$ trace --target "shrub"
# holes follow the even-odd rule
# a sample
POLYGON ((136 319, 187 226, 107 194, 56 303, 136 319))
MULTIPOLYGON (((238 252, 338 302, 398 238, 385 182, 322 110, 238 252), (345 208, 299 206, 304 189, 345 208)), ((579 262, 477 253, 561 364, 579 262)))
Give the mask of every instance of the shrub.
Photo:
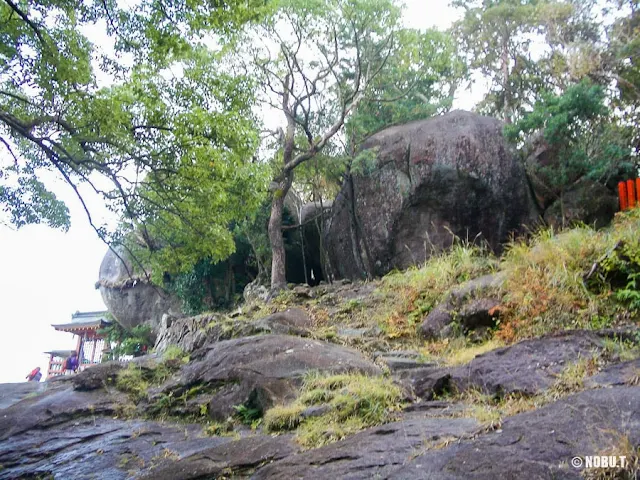
POLYGON ((598 231, 586 226, 581 226, 559 233, 549 230, 541 231, 528 241, 515 241, 509 245, 501 263, 508 274, 505 289, 507 293, 501 313, 499 337, 507 342, 569 328, 599 328, 613 326, 617 317, 628 316, 627 310, 636 306, 636 298, 640 300, 640 243, 637 233, 640 228, 640 211, 636 210, 618 214, 611 228, 598 231))
POLYGON ((451 249, 434 255, 421 267, 411 268, 404 272, 393 272, 383 278, 380 290, 385 297, 386 306, 378 314, 378 322, 389 338, 394 338, 415 335, 421 321, 437 304, 448 290, 460 283, 494 271, 498 264, 497 260, 486 248, 457 239, 451 249))
POLYGON ((120 370, 117 375, 116 382, 116 388, 121 391, 127 393, 133 402, 136 403, 147 397, 147 391, 150 383, 145 379, 141 368, 131 362, 126 368, 120 370))

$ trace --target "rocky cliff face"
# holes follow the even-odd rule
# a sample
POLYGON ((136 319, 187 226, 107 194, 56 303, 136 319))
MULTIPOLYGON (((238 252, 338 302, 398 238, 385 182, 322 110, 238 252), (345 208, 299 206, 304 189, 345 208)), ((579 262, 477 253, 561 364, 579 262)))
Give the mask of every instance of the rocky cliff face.
POLYGON ((536 216, 523 167, 507 145, 502 133, 503 124, 499 120, 461 111, 455 111, 445 115, 388 128, 370 137, 363 146, 363 150, 374 149, 377 164, 371 173, 353 175, 344 185, 334 204, 326 241, 332 265, 338 276, 350 278, 384 274, 394 268, 404 268, 424 261, 433 252, 451 246, 454 235, 464 239, 484 241, 497 251, 510 234, 535 221, 536 216))
MULTIPOLYGON (((366 373, 370 378, 382 378, 383 371, 355 350, 317 340, 271 334, 210 342, 192 353, 189 363, 155 357, 141 358, 128 367, 114 362, 96 366, 72 377, 60 377, 37 386, 0 385, 0 441, 0 478, 200 479, 205 478, 403 478, 491 479, 496 478, 634 478, 640 468, 637 452, 640 441, 640 413, 639 360, 609 362, 584 378, 562 376, 575 362, 606 353, 606 338, 625 333, 610 331, 591 332, 573 331, 526 341, 479 356, 464 366, 449 368, 423 362, 386 365, 393 380, 404 388, 402 407, 389 422, 334 441, 336 433, 328 426, 318 448, 303 449, 292 434, 272 435, 258 424, 251 428, 226 419, 242 408, 265 409, 296 397, 296 386, 309 376, 333 373, 334 388, 309 391, 304 402, 322 404, 298 413, 286 413, 291 428, 303 421, 322 426, 321 415, 335 408, 338 414, 350 405, 348 395, 333 403, 330 395, 340 395, 346 372, 366 373), (587 455, 626 456, 626 468, 590 469, 570 464, 571 459, 587 455), (467 403, 475 397, 480 404, 467 403)), ((378 406, 356 398, 359 409, 373 413, 378 406)))
POLYGON ((150 325, 156 334, 158 333, 163 315, 168 314, 180 316, 181 312, 179 299, 142 278, 130 276, 133 269, 131 263, 127 261, 126 255, 117 256, 112 250, 108 250, 101 263, 97 285, 108 310, 120 324, 129 329, 142 324, 150 325))

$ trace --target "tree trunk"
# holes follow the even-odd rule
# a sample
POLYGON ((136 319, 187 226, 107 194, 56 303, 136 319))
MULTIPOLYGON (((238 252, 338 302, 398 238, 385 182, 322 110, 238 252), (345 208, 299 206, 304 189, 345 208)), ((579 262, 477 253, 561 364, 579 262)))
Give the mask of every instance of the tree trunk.
POLYGON ((270 218, 268 228, 268 235, 272 251, 271 278, 271 289, 273 292, 281 290, 286 287, 285 251, 284 240, 282 232, 282 219, 284 208, 284 201, 292 182, 292 174, 288 173, 283 180, 277 182, 277 187, 273 194, 270 218))
POLYGON ((502 77, 504 101, 503 109, 504 111, 504 121, 508 124, 512 123, 511 110, 511 95, 509 83, 509 72, 510 68, 509 61, 509 34, 505 31, 503 39, 501 58, 502 66, 502 77))

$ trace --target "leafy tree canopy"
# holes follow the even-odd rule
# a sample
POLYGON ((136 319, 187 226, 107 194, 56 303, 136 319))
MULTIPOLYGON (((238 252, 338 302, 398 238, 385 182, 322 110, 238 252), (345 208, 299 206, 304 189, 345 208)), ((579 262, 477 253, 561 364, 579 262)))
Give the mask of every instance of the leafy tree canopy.
POLYGON ((182 270, 204 255, 222 259, 234 249, 228 229, 230 221, 259 204, 262 181, 260 168, 250 161, 257 146, 256 124, 251 111, 254 85, 245 77, 229 75, 219 63, 219 55, 205 46, 205 39, 198 37, 204 27, 221 36, 257 15, 265 2, 205 3, 197 8, 188 2, 143 1, 130 11, 119 10, 116 2, 60 1, 35 2, 4 0, 0 5, 0 149, 4 150, 0 167, 0 206, 11 224, 45 223, 55 227, 69 228, 69 211, 47 185, 52 176, 63 179, 78 197, 98 234, 106 241, 118 241, 127 230, 135 229, 160 269, 182 270), (114 231, 93 221, 86 191, 96 194, 112 211, 125 220, 121 229, 114 231), (115 40, 115 54, 104 55, 83 33, 103 23, 115 40), (107 88, 99 88, 97 73, 111 75, 116 82, 107 88), (135 53, 130 66, 121 53, 135 53))
POLYGON ((611 179, 624 174, 632 175, 634 168, 632 153, 628 140, 632 130, 620 124, 610 117, 609 109, 605 105, 605 93, 603 88, 588 81, 584 81, 570 87, 561 95, 546 94, 524 118, 515 124, 506 126, 504 131, 511 140, 516 141, 541 132, 546 142, 553 148, 558 160, 557 164, 536 166, 560 194, 574 183, 585 178, 605 184, 611 179))

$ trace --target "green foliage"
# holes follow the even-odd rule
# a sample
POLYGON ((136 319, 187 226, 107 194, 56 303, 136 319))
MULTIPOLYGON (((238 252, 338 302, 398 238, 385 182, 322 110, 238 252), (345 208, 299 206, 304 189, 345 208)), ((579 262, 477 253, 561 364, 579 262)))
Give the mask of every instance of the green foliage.
MULTIPOLYGON (((68 229, 69 220, 66 206, 51 192, 49 178, 60 176, 86 207, 93 194, 98 195, 107 208, 123 218, 117 231, 91 221, 98 235, 105 240, 122 243, 152 272, 158 284, 164 272, 185 272, 204 257, 216 262, 233 253, 234 245, 230 229, 232 221, 249 217, 264 195, 264 168, 251 160, 258 142, 252 109, 254 85, 247 77, 230 75, 221 65, 219 53, 204 46, 197 38, 201 32, 228 35, 246 21, 257 19, 266 10, 263 0, 234 5, 204 4, 195 9, 181 1, 162 2, 146 0, 125 8, 114 2, 81 1, 72 3, 57 0, 0 4, 0 51, 5 67, 0 83, 0 148, 4 152, 0 166, 0 210, 5 212, 8 221, 19 227, 33 222, 68 229), (105 54, 83 34, 104 22, 115 45, 115 54, 105 54), (98 89, 97 77, 107 75, 112 86, 98 89), (132 52, 133 66, 122 62, 121 52, 132 52), (166 71, 179 67, 181 74, 169 76, 166 71), (93 54, 102 62, 91 62, 93 54)), ((219 45, 228 38, 218 35, 219 45)))
POLYGON ((455 243, 451 249, 433 255, 420 267, 411 268, 404 272, 392 272, 383 278, 381 290, 386 300, 383 307, 375 314, 378 324, 389 338, 415 336, 421 321, 441 300, 446 292, 455 285, 493 271, 497 266, 497 261, 485 248, 455 238, 455 243))
POLYGON ((263 413, 261 409, 257 407, 245 404, 232 406, 237 416, 242 423, 248 425, 253 425, 255 421, 259 420, 262 416, 263 413))
POLYGON ((149 382, 144 377, 142 369, 138 366, 130 362, 127 367, 119 371, 116 380, 116 388, 119 390, 128 394, 133 402, 137 403, 146 398, 148 394, 149 382))
POLYGON ((542 231, 528 242, 518 241, 511 244, 502 260, 502 267, 508 274, 504 289, 507 294, 501 312, 500 336, 509 341, 525 337, 537 336, 547 333, 569 328, 597 328, 614 325, 629 314, 628 299, 619 292, 628 288, 633 292, 634 286, 629 283, 638 267, 632 259, 637 247, 637 232, 640 227, 640 212, 634 210, 617 215, 611 228, 598 231, 586 226, 577 227, 558 234, 550 230, 542 231), (631 259, 622 251, 631 253, 631 259), (629 244, 623 251, 620 246, 629 244))
MULTIPOLYGON (((600 263, 602 270, 600 279, 605 280, 613 288, 615 298, 632 310, 636 311, 640 310, 640 239, 629 230, 626 235, 616 243, 600 263)), ((637 223, 640 215, 633 209, 626 217, 618 222, 620 229, 637 227, 637 223)))
POLYGON ((464 9, 463 18, 454 24, 453 31, 455 37, 461 44, 471 71, 482 76, 490 81, 490 91, 478 108, 484 113, 502 117, 508 122, 519 120, 538 98, 542 90, 563 90, 568 82, 578 81, 591 72, 578 67, 581 59, 591 59, 594 44, 600 40, 596 14, 598 5, 594 0, 568 1, 538 0, 497 0, 489 2, 478 0, 454 0, 451 5, 464 9), (535 54, 531 55, 534 45, 545 45, 535 54))
POLYGON ((163 353, 162 358, 163 362, 179 360, 184 363, 188 363, 189 359, 189 355, 184 352, 179 346, 175 345, 169 345, 163 353))
POLYGON ((132 355, 135 357, 145 354, 153 345, 153 334, 150 326, 146 325, 139 325, 129 330, 124 328, 118 323, 114 321, 109 325, 98 332, 105 337, 105 343, 111 346, 111 351, 103 357, 103 361, 116 360, 125 355, 132 355))
POLYGON ((45 223, 52 227, 67 230, 70 224, 69 212, 65 204, 57 199, 54 193, 47 190, 43 183, 25 167, 21 169, 19 166, 11 166, 6 169, 7 174, 0 170, 0 182, 9 172, 16 173, 17 186, 4 185, 0 184, 0 209, 9 215, 8 222, 18 228, 31 224, 45 223))
POLYGON ((353 151, 357 151, 360 144, 366 137, 388 126, 428 117, 448 111, 451 107, 455 90, 465 73, 466 66, 457 52, 455 43, 449 34, 433 30, 422 32, 410 29, 400 29, 395 35, 396 48, 390 56, 384 70, 373 80, 366 97, 346 123, 346 132, 353 151))
POLYGON ((400 408, 401 393, 399 388, 388 379, 355 374, 326 375, 310 374, 306 378, 299 396, 291 405, 273 407, 266 412, 264 418, 264 427, 269 431, 283 431, 297 429, 297 440, 305 447, 317 447, 338 440, 367 427, 384 423, 392 419, 394 412, 400 408), (311 418, 301 415, 305 409, 314 405, 325 409, 321 415, 311 418))
POLYGON ((204 431, 205 435, 210 436, 222 436, 229 435, 233 430, 233 426, 231 422, 220 423, 216 422, 212 422, 205 427, 204 431))
POLYGON ((543 176, 547 184, 560 194, 565 189, 580 179, 585 178, 605 184, 620 175, 633 175, 633 163, 631 157, 631 149, 621 130, 607 119, 609 112, 604 103, 605 99, 604 90, 599 86, 584 81, 570 87, 561 95, 544 94, 542 100, 536 103, 534 109, 515 124, 506 126, 505 133, 513 142, 541 130, 545 140, 554 150, 557 160, 549 165, 536 165, 534 174, 543 176))

